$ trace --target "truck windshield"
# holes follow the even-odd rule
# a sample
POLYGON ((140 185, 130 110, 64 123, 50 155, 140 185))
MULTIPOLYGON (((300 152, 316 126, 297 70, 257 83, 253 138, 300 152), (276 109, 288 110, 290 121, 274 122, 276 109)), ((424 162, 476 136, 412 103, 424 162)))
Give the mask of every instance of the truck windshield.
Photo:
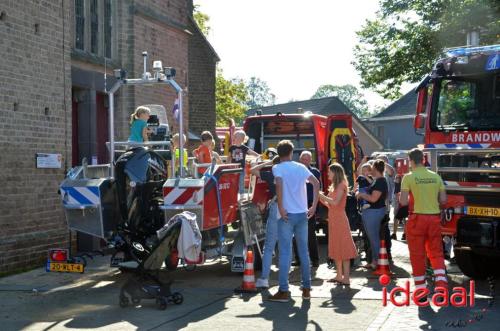
POLYGON ((440 80, 437 84, 438 93, 434 101, 435 112, 432 121, 434 130, 492 130, 500 128, 500 76, 488 75, 466 78, 460 77, 440 80))

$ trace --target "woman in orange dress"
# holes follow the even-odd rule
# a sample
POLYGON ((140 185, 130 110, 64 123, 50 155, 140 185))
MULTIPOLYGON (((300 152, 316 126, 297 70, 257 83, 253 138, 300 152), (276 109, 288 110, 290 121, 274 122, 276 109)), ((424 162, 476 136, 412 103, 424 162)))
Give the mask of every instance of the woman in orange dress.
POLYGON ((328 280, 328 282, 332 282, 348 286, 350 285, 350 259, 355 258, 357 253, 352 237, 348 219, 345 210, 348 187, 347 181, 343 167, 337 163, 330 164, 328 178, 332 183, 329 189, 328 196, 320 192, 320 201, 329 208, 328 217, 328 231, 329 235, 328 244, 328 256, 335 261, 337 274, 335 278, 328 280))

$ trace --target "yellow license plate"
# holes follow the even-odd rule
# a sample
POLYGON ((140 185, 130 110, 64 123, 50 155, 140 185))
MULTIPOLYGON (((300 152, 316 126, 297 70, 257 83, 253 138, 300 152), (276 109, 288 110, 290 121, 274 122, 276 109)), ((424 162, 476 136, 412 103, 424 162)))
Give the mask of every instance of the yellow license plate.
POLYGON ((66 263, 51 262, 50 265, 50 271, 57 272, 66 272, 83 273, 84 271, 84 264, 66 263))
POLYGON ((500 217, 500 208, 484 207, 480 207, 468 206, 466 209, 466 214, 469 215, 479 216, 494 217, 500 217))

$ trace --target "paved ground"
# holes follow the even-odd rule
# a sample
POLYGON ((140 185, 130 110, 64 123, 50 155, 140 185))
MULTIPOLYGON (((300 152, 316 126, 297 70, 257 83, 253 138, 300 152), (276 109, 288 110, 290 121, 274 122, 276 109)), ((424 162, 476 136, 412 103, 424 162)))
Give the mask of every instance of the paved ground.
MULTIPOLYGON (((293 301, 285 304, 267 302, 262 299, 270 292, 249 296, 233 295, 233 289, 241 284, 241 276, 230 273, 228 262, 221 261, 199 267, 194 271, 181 270, 162 274, 163 278, 173 277, 175 281, 173 288, 183 293, 186 302, 179 306, 170 305, 165 311, 157 310, 153 301, 143 301, 142 306, 122 308, 118 306, 118 290, 128 276, 108 267, 108 258, 101 257, 91 261, 85 275, 47 273, 42 269, 0 279, 0 330, 51 330, 74 329, 133 330, 174 330, 178 329, 201 330, 213 329, 242 330, 395 330, 453 330, 446 323, 483 316, 481 320, 466 325, 466 330, 498 330, 500 323, 500 301, 489 310, 481 313, 481 308, 487 305, 488 286, 484 283, 477 283, 475 308, 429 308, 419 309, 413 305, 401 308, 390 305, 384 308, 381 301, 382 293, 377 279, 361 269, 354 270, 351 289, 337 287, 324 281, 334 275, 323 263, 314 273, 312 300, 308 302, 301 299, 298 284, 299 274, 297 270, 291 272, 293 301)), ((401 284, 408 279, 410 270, 408 262, 406 243, 395 241, 393 252, 396 266, 393 270, 397 277, 392 285, 401 284)), ((454 282, 460 284, 468 280, 454 268, 449 267, 454 282)), ((323 253, 327 249, 324 244, 320 246, 323 253)), ((272 279, 277 279, 277 274, 273 272, 272 279)), ((270 291, 274 294, 275 286, 270 291)))

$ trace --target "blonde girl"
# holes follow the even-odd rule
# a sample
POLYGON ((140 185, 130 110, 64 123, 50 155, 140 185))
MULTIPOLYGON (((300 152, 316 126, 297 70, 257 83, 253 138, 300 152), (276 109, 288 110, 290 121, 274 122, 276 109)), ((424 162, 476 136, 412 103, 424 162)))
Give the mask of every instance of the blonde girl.
POLYGON ((140 106, 135 110, 135 112, 131 114, 130 119, 131 130, 130 135, 128 140, 131 142, 138 142, 140 143, 148 141, 148 135, 149 131, 147 127, 147 122, 150 116, 151 111, 148 107, 140 106))

